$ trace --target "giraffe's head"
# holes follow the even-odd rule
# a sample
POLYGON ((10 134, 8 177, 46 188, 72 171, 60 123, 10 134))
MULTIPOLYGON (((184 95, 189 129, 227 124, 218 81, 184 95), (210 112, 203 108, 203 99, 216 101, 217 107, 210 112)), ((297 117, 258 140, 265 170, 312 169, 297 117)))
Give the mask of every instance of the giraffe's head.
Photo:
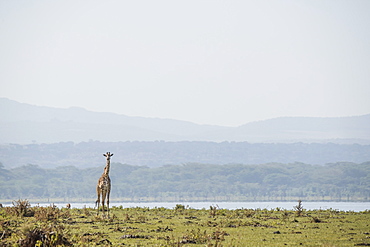
POLYGON ((110 160, 110 157, 113 156, 113 153, 108 152, 105 154, 102 155, 105 156, 107 160, 110 160))

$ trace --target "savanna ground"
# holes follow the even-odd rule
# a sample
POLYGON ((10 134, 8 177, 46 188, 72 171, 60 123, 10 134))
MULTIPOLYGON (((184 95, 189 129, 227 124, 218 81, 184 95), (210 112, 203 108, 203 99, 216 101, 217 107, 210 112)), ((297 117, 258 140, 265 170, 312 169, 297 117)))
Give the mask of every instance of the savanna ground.
POLYGON ((75 209, 64 208, 60 209, 52 205, 48 207, 32 207, 27 200, 19 200, 14 202, 12 207, 0 208, 0 246, 195 246, 329 246, 370 246, 370 211, 356 212, 344 212, 331 209, 325 210, 304 210, 304 203, 297 203, 293 210, 285 210, 280 208, 270 209, 239 209, 233 210, 221 209, 216 206, 212 206, 208 209, 193 209, 179 204, 174 209, 161 208, 129 208, 115 207, 111 208, 109 217, 104 217, 101 211, 97 217, 97 211, 91 208, 75 209))

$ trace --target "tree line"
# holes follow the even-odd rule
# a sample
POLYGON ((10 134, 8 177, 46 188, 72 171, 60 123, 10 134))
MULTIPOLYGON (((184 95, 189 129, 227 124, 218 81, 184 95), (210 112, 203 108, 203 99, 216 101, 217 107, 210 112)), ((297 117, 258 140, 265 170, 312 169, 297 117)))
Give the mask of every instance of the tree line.
MULTIPOLYGON (((110 174, 112 183, 111 201, 117 200, 124 201, 135 201, 150 200, 154 201, 189 200, 197 201, 212 200, 228 200, 241 201, 264 200, 294 200, 298 199, 307 200, 368 201, 370 197, 370 162, 360 163, 337 163, 322 165, 312 165, 301 163, 292 163, 288 164, 274 163, 255 165, 245 165, 239 164, 217 165, 194 163, 190 163, 179 165, 170 165, 153 168, 117 163, 112 162, 110 174)), ((45 199, 95 201, 96 194, 95 190, 97 181, 103 171, 103 166, 99 167, 79 169, 73 166, 65 166, 52 169, 44 169, 36 165, 27 165, 11 169, 7 169, 0 163, 0 197, 3 202, 21 198, 47 200, 45 199)))
POLYGON ((64 142, 49 144, 30 144, 26 145, 14 144, 6 144, 0 145, 0 160, 6 168, 12 168, 29 164, 36 164, 43 168, 53 168, 72 165, 81 168, 87 168, 104 164, 102 153, 109 151, 115 154, 113 161, 123 163, 140 166, 157 167, 165 165, 173 165, 191 162, 195 163, 218 164, 262 164, 270 162, 283 163, 289 163, 300 162, 310 164, 323 164, 344 161, 356 163, 366 162, 370 160, 370 145, 322 143, 259 143, 237 142, 215 142, 193 141, 171 142, 160 141, 148 142, 135 141, 117 142, 106 142, 92 141, 78 143, 64 142))

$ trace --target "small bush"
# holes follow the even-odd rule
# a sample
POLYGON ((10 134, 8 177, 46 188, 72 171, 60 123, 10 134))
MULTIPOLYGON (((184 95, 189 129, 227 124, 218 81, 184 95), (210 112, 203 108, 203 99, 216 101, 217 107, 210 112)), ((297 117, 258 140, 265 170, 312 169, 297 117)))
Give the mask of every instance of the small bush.
POLYGON ((69 216, 69 211, 66 211, 64 212, 58 208, 54 205, 47 207, 39 207, 35 209, 34 216, 37 220, 42 221, 55 221, 59 219, 60 218, 64 218, 69 216))
POLYGON ((209 211, 210 217, 215 217, 217 214, 217 207, 215 206, 210 206, 210 213, 209 211))
POLYGON ((244 212, 244 216, 248 218, 252 217, 255 213, 255 210, 251 209, 245 209, 244 212))
POLYGON ((302 216, 302 214, 304 210, 302 205, 302 201, 300 200, 298 200, 298 205, 296 206, 294 206, 294 208, 296 211, 298 217, 302 216))
POLYGON ((46 247, 47 246, 70 246, 72 245, 67 239, 64 235, 64 229, 62 226, 50 225, 50 226, 42 228, 43 227, 37 227, 33 229, 27 231, 24 238, 19 240, 19 246, 23 247, 34 246, 46 247))
POLYGON ((14 201, 12 202, 13 206, 10 211, 10 213, 19 217, 32 217, 34 214, 33 210, 31 210, 30 206, 31 206, 28 200, 24 200, 18 199, 20 200, 14 201))
POLYGON ((180 211, 185 210, 185 206, 181 204, 176 204, 175 208, 173 208, 177 211, 180 211))

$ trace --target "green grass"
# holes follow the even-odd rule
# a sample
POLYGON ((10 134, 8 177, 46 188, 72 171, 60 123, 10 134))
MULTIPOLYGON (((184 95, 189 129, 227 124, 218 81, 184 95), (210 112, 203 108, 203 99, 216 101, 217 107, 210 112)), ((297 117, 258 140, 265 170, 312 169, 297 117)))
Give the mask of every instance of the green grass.
POLYGON ((17 201, 13 207, 0 208, 0 246, 62 246, 177 246, 295 246, 299 245, 308 246, 359 246, 370 245, 370 211, 358 212, 347 212, 332 210, 317 210, 307 211, 303 209, 299 217, 297 211, 277 209, 270 210, 264 209, 245 209, 229 210, 212 207, 208 209, 192 209, 178 204, 174 209, 158 208, 129 208, 115 207, 111 208, 109 218, 103 217, 101 211, 98 217, 95 210, 91 208, 77 209, 59 209, 55 207, 31 207, 24 201, 17 201))

